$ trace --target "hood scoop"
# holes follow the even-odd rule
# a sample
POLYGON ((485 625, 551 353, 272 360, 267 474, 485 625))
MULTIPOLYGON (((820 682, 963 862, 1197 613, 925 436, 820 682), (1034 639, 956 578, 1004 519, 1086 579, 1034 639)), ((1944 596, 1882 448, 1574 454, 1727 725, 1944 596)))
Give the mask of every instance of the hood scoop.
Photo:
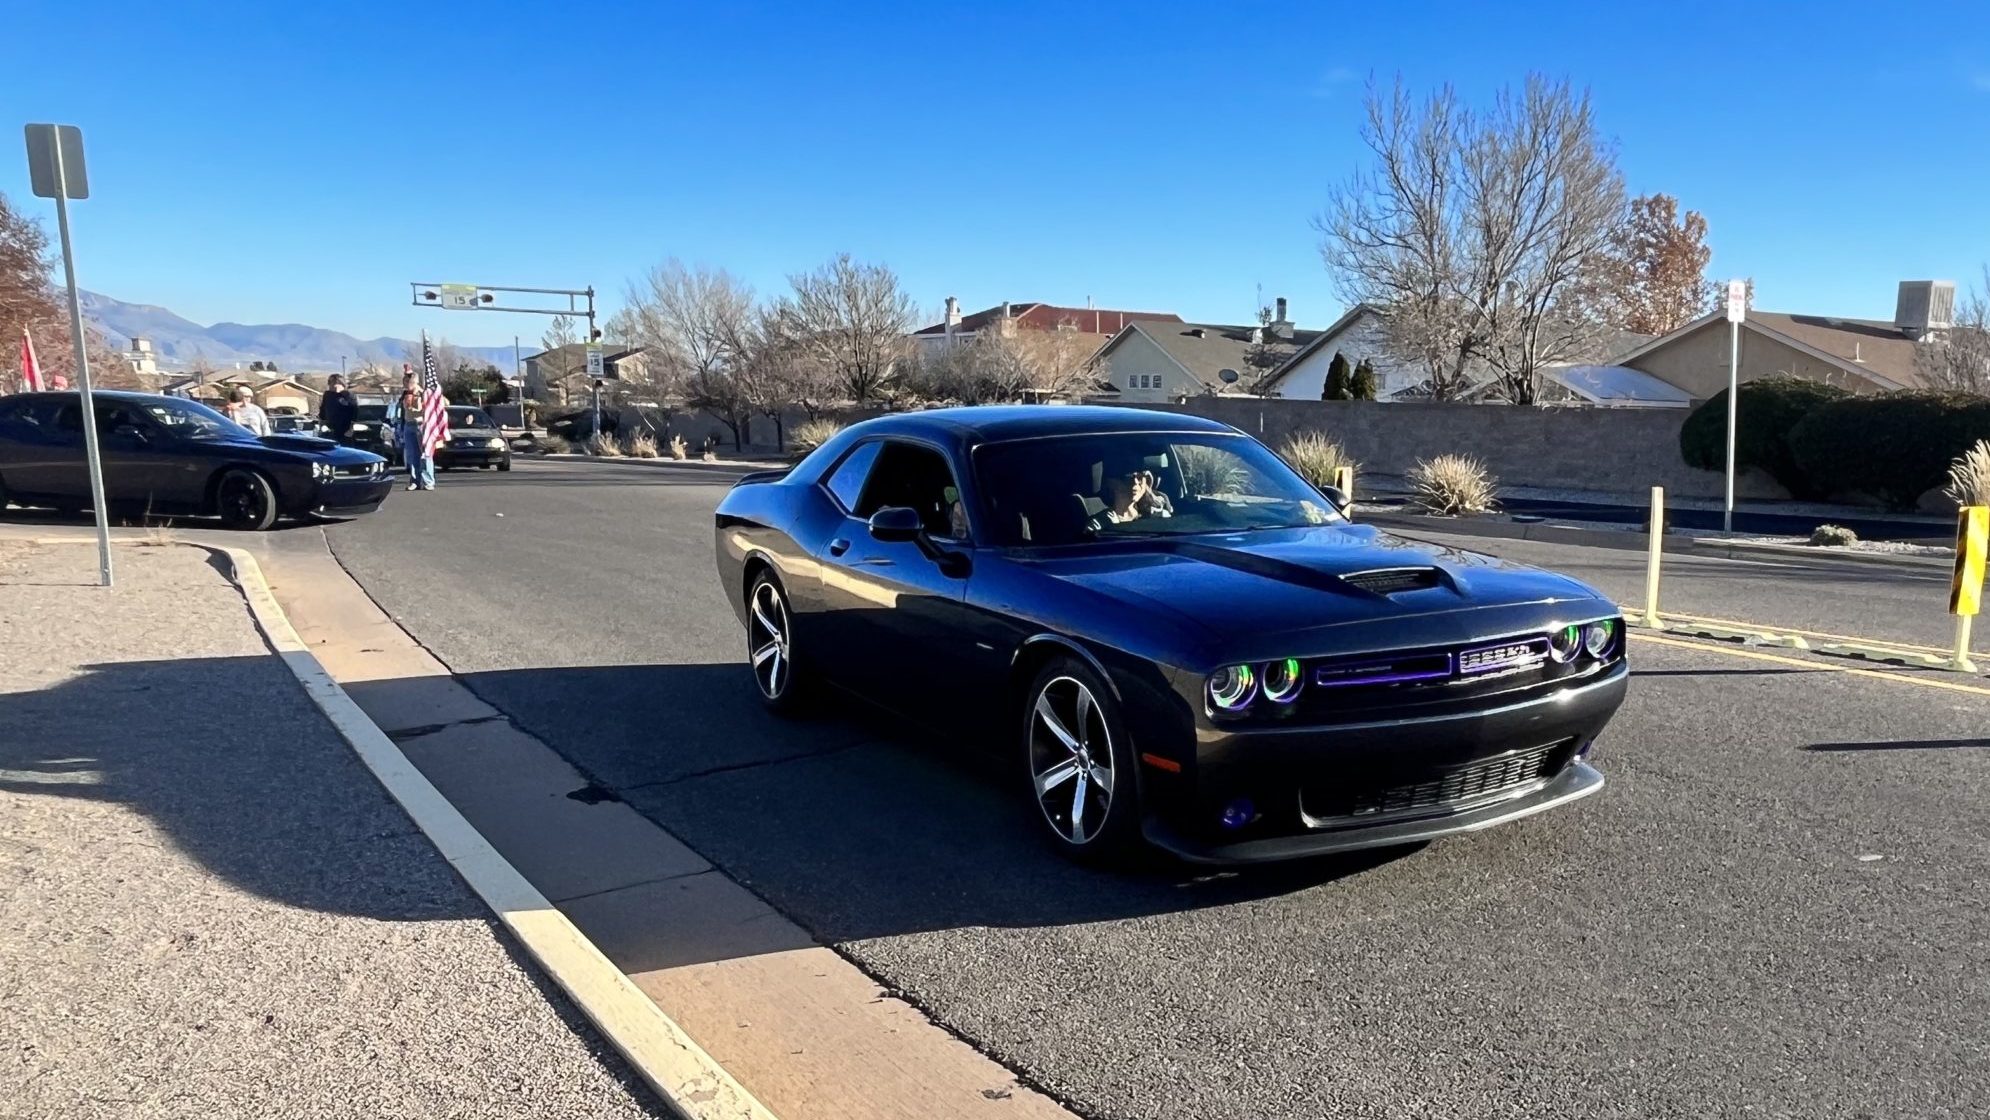
POLYGON ((1403 592, 1436 588, 1444 583, 1441 571, 1433 566, 1383 568, 1343 574, 1340 578, 1354 586, 1377 595, 1385 596, 1403 592))

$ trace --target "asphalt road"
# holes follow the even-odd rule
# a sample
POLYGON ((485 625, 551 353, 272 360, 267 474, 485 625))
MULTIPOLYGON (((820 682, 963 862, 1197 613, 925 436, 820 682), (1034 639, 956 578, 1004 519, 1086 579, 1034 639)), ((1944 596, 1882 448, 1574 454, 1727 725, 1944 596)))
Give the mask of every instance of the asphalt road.
MULTIPOLYGON (((1104 1117, 1979 1117, 1990 1099, 1990 738, 1990 695, 1652 640, 1636 640, 1632 697, 1598 748, 1610 786, 1570 809, 1406 853, 1213 876, 1166 868, 1120 876, 1073 869, 1037 844, 1007 765, 951 749, 947 737, 853 709, 794 724, 761 713, 742 665, 742 638, 712 574, 710 511, 724 484, 686 469, 521 460, 513 474, 447 475, 436 494, 397 494, 380 513, 330 530, 335 553, 381 603, 482 695, 764 897, 962 1034, 1089 1114, 1104 1117)), ((1922 636, 1905 615, 1928 589, 1871 572, 1774 580, 1732 562, 1705 561, 1703 600, 1851 633, 1871 624, 1922 636)), ((1611 589, 1622 554, 1543 550, 1611 589)))

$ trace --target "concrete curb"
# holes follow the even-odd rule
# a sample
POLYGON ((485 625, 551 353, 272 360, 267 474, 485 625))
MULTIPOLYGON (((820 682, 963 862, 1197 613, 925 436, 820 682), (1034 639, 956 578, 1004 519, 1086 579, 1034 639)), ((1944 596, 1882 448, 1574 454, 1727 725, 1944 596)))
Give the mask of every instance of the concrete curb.
MULTIPOLYGON (((1357 500, 1354 521, 1389 529, 1444 533, 1502 539, 1514 539, 1644 552, 1648 547, 1648 533, 1628 530, 1587 529, 1546 523, 1499 521, 1388 513, 1372 514, 1364 510, 1357 500)), ((1685 546, 1681 540, 1667 539, 1664 545, 1665 551, 1677 551, 1685 546)))
POLYGON ((196 545, 223 554, 260 630, 299 682, 381 784, 541 967, 675 1113, 689 1120, 774 1120, 773 1114, 727 1073, 480 835, 341 688, 303 644, 276 601, 252 555, 235 548, 196 545))
POLYGON ((1860 552, 1812 546, 1730 542, 1719 538, 1695 538, 1692 542, 1693 549, 1736 559, 1774 558, 1785 559, 1799 559, 1828 563, 1842 563, 1923 570, 1946 573, 1953 570, 1953 561, 1936 557, 1860 552))
POLYGON ((628 457, 613 458, 571 452, 557 453, 514 453, 537 459, 596 462, 697 470, 705 473, 728 474, 743 474, 757 471, 783 469, 793 464, 781 463, 758 464, 734 462, 706 462, 701 460, 647 459, 628 457))

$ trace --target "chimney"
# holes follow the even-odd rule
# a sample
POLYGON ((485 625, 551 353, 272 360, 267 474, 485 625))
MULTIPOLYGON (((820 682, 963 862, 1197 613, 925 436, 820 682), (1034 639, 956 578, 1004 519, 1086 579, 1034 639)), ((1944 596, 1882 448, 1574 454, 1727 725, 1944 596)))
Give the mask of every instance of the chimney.
POLYGON ((1271 333, 1280 339, 1289 340, 1294 337, 1294 324, 1288 319, 1288 303, 1286 297, 1277 297, 1275 301, 1276 315, 1270 326, 1271 333))
POLYGON ((1955 286, 1954 281, 1928 280, 1924 281, 1903 281, 1899 283, 1894 323, 1906 336, 1917 341, 1930 332, 1944 330, 1953 325, 1955 286))
POLYGON ((1005 320, 1010 319, 1012 316, 1010 301, 1004 300, 1001 306, 1001 318, 1005 320))
POLYGON ((945 312, 944 321, 949 334, 960 326, 961 317, 958 297, 948 296, 945 301, 945 312))

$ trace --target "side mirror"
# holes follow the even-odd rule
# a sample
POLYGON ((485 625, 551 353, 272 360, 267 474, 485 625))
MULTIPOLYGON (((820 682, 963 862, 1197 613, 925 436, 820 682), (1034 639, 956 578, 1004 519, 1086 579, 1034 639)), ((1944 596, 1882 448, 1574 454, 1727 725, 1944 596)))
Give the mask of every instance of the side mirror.
POLYGON ((1344 516, 1351 516, 1349 499, 1346 493, 1337 487, 1327 485, 1319 488, 1324 495, 1332 502, 1336 510, 1344 516))
POLYGON ((909 542, 917 540, 923 535, 923 523, 917 511, 909 507, 887 507, 877 510, 870 518, 867 525, 874 539, 885 542, 909 542))

